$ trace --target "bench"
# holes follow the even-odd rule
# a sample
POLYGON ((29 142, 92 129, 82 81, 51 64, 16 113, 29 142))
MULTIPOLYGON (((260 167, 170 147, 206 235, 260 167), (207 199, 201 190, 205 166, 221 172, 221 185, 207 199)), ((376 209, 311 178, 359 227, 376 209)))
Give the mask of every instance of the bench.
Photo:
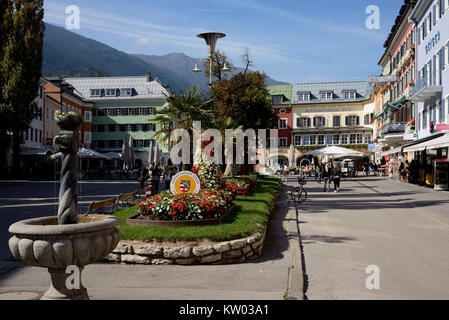
POLYGON ((131 206, 137 203, 136 198, 136 192, 129 192, 131 193, 120 194, 117 199, 116 207, 124 208, 127 207, 131 206))
POLYGON ((115 210, 117 205, 118 199, 118 197, 114 197, 116 198, 112 198, 100 201, 94 201, 89 205, 87 214, 112 214, 115 210))
POLYGON ((140 200, 143 198, 147 198, 146 197, 151 195, 152 186, 150 185, 148 186, 143 188, 136 191, 135 194, 135 199, 140 200), (147 194, 148 192, 148 196, 147 194))

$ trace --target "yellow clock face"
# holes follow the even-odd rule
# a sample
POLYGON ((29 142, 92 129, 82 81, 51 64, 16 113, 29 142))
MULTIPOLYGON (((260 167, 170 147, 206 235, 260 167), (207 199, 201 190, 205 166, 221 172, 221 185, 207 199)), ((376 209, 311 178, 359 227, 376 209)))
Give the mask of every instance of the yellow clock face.
POLYGON ((195 194, 199 192, 200 188, 200 182, 198 177, 193 173, 188 171, 184 171, 179 173, 174 176, 171 182, 171 190, 173 194, 195 194))

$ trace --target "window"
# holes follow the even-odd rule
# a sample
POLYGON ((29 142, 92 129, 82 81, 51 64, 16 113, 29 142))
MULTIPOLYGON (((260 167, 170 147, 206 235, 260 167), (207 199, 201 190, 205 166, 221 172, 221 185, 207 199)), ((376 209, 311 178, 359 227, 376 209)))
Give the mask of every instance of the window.
POLYGON ((334 116, 333 119, 333 125, 334 127, 338 127, 340 126, 340 122, 341 118, 340 116, 334 116))
POLYGON ((294 145, 296 146, 300 146, 301 144, 301 136, 294 136, 294 145))
POLYGON ((38 129, 34 129, 35 131, 35 142, 38 142, 38 129))
POLYGON ((101 95, 101 89, 91 89, 90 92, 90 96, 93 97, 100 97, 101 95))
POLYGON ((281 129, 287 129, 287 119, 279 119, 279 121, 278 128, 281 129))
POLYGON ((326 144, 331 145, 332 145, 333 141, 333 135, 327 135, 326 138, 326 144))
POLYGON ((91 133, 89 132, 84 132, 84 143, 91 143, 91 133))
POLYGON ((346 145, 348 144, 348 134, 342 134, 341 137, 341 144, 346 145))
POLYGON ((90 111, 85 111, 84 114, 84 121, 87 122, 92 122, 92 112, 90 111))
POLYGON ((281 114, 285 114, 286 113, 286 109, 280 109, 279 112, 281 114))
POLYGON ((42 143, 42 132, 43 134, 42 130, 39 130, 39 142, 42 143))
POLYGON ((367 133, 364 136, 364 144, 369 144, 373 142, 372 135, 373 134, 367 133))
POLYGON ((136 146, 139 147, 143 147, 143 140, 137 140, 136 146))
POLYGON ((123 96, 131 96, 132 94, 132 89, 130 88, 124 88, 126 89, 121 89, 120 91, 120 95, 123 96))
POLYGON ((310 145, 312 145, 312 146, 317 144, 317 136, 315 135, 311 135, 310 138, 310 145))
POLYGON ((364 117, 364 123, 365 125, 369 125, 370 123, 370 119, 371 121, 370 116, 370 114, 366 114, 364 117))
POLYGON ((424 130, 427 126, 427 111, 425 107, 422 112, 422 127, 424 130))
POLYGON ((287 145, 287 138, 279 138, 279 147, 286 147, 287 145))
POLYGON ((120 132, 126 132, 126 125, 119 125, 120 132))
POLYGON ((355 143, 359 144, 363 144, 363 134, 357 134, 357 138, 356 136, 357 142, 355 143))
POLYGON ((297 118, 297 127, 310 127, 311 123, 309 122, 311 122, 310 118, 302 117, 301 118, 297 118))
POLYGON ((333 137, 333 144, 335 145, 339 145, 340 143, 340 135, 338 134, 334 134, 333 137))
POLYGON ((306 101, 310 100, 310 93, 308 92, 298 92, 297 94, 299 102, 300 101, 306 101))
POLYGON ((143 125, 141 124, 137 124, 136 127, 136 131, 143 131, 143 125))
POLYGON ((131 124, 127 124, 126 127, 126 131, 129 131, 127 132, 132 131, 132 125, 131 124))
POLYGON ((346 119, 346 126, 356 126, 360 124, 360 117, 358 116, 347 116, 346 119))
POLYGON ((356 144, 356 137, 357 139, 356 135, 357 134, 350 134, 350 144, 356 144))
POLYGON ((116 124, 109 124, 108 127, 108 131, 111 132, 116 132, 116 124))
POLYGON ((356 91, 352 90, 346 90, 348 91, 344 91, 344 99, 355 99, 356 97, 356 91))
POLYGON ((313 121, 314 123, 314 127, 324 127, 325 125, 325 117, 314 117, 313 121))
POLYGON ((283 101, 282 96, 278 95, 279 96, 272 96, 272 104, 274 105, 278 105, 282 103, 283 101))
POLYGON ((321 100, 329 100, 333 99, 333 92, 331 91, 323 91, 325 92, 321 92, 321 100))
POLYGON ((116 96, 116 94, 117 90, 115 89, 106 89, 105 92, 105 96, 109 97, 112 96, 116 96))
POLYGON ((307 136, 303 136, 303 146, 309 146, 310 144, 310 137, 306 135, 307 136))
POLYGON ((325 143, 325 136, 323 135, 319 135, 318 138, 318 145, 324 145, 325 143))

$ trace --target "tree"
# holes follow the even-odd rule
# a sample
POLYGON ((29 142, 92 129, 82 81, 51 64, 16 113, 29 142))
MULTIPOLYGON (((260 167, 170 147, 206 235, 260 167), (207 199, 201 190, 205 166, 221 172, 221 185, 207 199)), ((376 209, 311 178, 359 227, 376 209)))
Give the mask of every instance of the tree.
MULTIPOLYGON (((213 56, 212 59, 212 74, 213 78, 220 80, 226 79, 225 73, 224 73, 222 69, 224 68, 225 62, 230 74, 234 68, 234 67, 231 62, 228 61, 226 55, 220 51, 216 51, 213 56)), ((205 59, 203 63, 204 72, 205 78, 206 76, 209 80, 210 70, 210 61, 208 57, 207 59, 205 59)))
POLYGON ((213 101, 213 110, 216 115, 221 118, 230 118, 235 119, 237 125, 242 126, 244 130, 251 128, 256 130, 272 127, 276 120, 276 116, 271 107, 271 100, 269 92, 266 87, 266 76, 264 73, 248 71, 252 63, 249 57, 247 49, 243 56, 245 66, 245 70, 234 75, 229 79, 224 79, 216 81, 212 88, 211 93, 213 101))
POLYGON ((2 120, 1 141, 8 141, 8 136, 12 131, 13 155, 13 171, 16 176, 19 170, 20 145, 23 139, 22 133, 29 128, 32 119, 39 115, 39 111, 34 101, 37 95, 40 83, 42 63, 42 50, 45 25, 42 20, 44 15, 43 0, 0 0, 1 29, 0 62, 0 116, 2 120))
POLYGON ((204 93, 199 88, 192 86, 186 91, 182 90, 178 93, 171 93, 166 97, 167 107, 160 110, 155 113, 155 117, 152 121, 156 122, 158 129, 153 137, 161 142, 169 146, 176 143, 176 141, 170 142, 175 129, 184 129, 188 131, 191 138, 193 135, 193 121, 200 121, 204 126, 209 127, 212 120, 212 116, 210 100, 206 100, 204 93))
MULTIPOLYGON (((266 75, 262 73, 249 71, 249 67, 252 65, 247 48, 242 56, 245 66, 243 71, 234 75, 229 79, 223 79, 216 81, 211 90, 213 102, 213 111, 217 118, 222 119, 234 118, 233 129, 238 127, 244 130, 249 129, 260 129, 271 128, 275 124, 276 116, 271 107, 271 100, 270 95, 266 87, 266 75)), ((227 164, 225 172, 226 176, 233 175, 234 170, 234 166, 227 164)))

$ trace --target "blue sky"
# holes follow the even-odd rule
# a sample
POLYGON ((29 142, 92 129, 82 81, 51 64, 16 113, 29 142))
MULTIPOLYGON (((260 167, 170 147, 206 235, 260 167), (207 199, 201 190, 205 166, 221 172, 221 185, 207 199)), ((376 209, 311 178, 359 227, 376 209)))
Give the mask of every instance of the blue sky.
POLYGON ((235 65, 241 65, 241 56, 246 46, 254 63, 253 69, 263 71, 278 80, 290 82, 366 80, 369 75, 377 75, 381 71, 377 64, 383 52, 383 44, 392 26, 402 4, 403 0, 306 0, 279 0, 275 1, 247 0, 167 0, 163 1, 143 0, 126 1, 122 0, 45 0, 45 21, 64 27, 67 16, 65 12, 67 5, 77 5, 80 9, 80 30, 72 30, 81 35, 97 40, 124 52, 161 55, 173 52, 181 52, 196 58, 206 58, 207 52, 204 40, 195 37, 199 32, 218 31, 227 34, 226 38, 218 40, 217 49, 223 50, 235 65), (365 27, 365 21, 368 16, 365 12, 368 5, 377 5, 380 10, 380 30, 370 30, 365 27))

